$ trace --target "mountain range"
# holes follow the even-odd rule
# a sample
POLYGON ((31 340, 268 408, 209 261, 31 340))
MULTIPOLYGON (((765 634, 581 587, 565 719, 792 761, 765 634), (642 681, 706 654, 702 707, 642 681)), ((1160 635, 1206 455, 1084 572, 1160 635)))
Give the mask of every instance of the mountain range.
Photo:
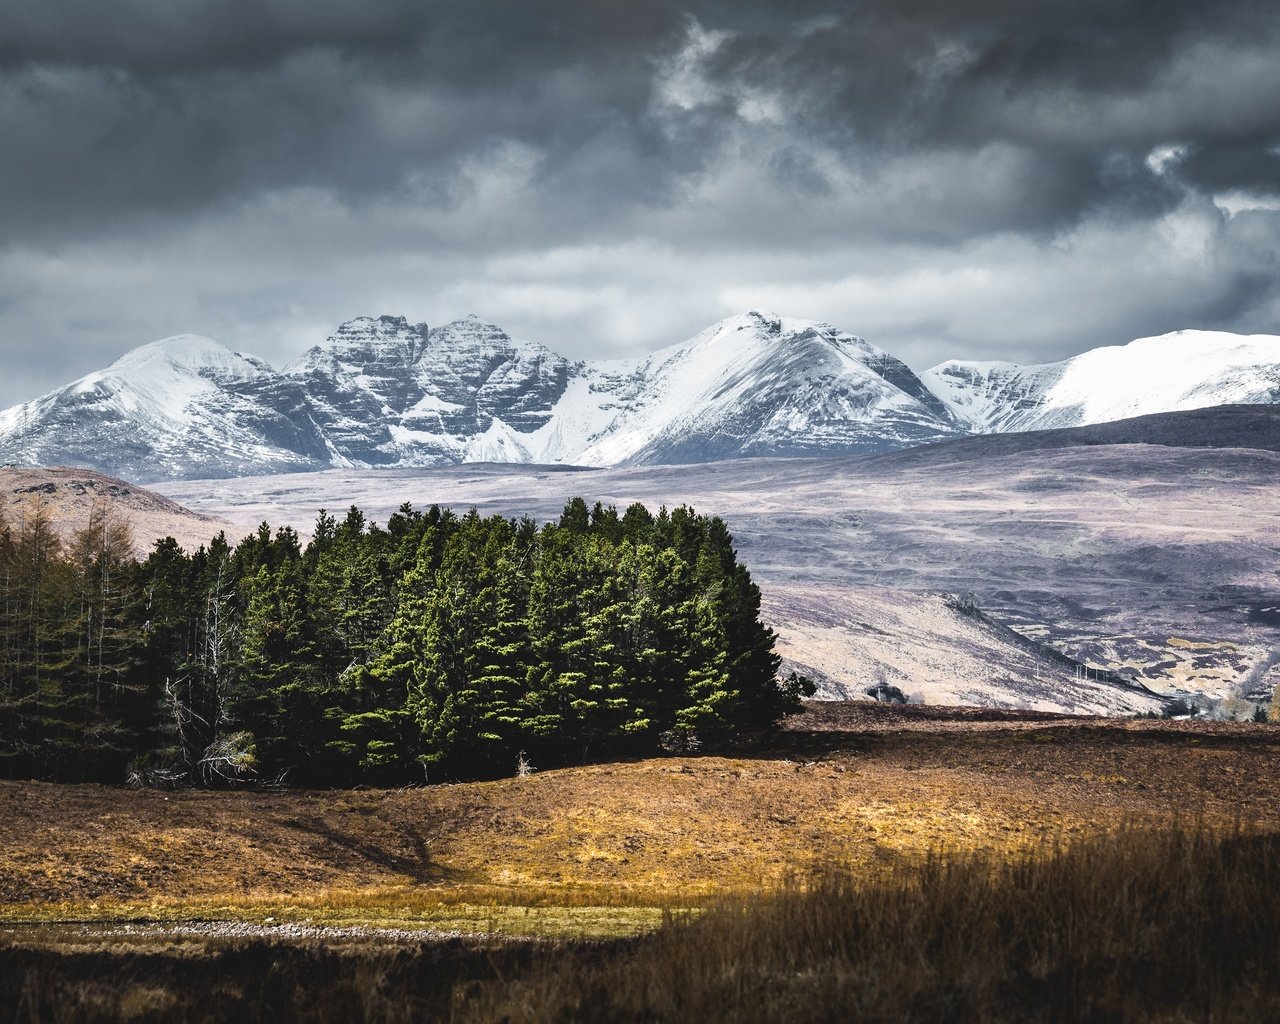
POLYGON ((973 434, 1076 426, 1140 415, 1237 403, 1280 404, 1280 337, 1188 331, 1097 349, 1061 362, 1037 366, 950 361, 918 375, 895 356, 831 325, 754 311, 719 322, 690 339, 638 359, 573 361, 473 316, 434 328, 392 316, 355 318, 281 370, 206 338, 183 334, 136 348, 110 366, 0 414, 0 459, 16 464, 84 466, 137 480, 230 477, 336 468, 428 467, 473 462, 532 463, 595 466, 697 463, 756 456, 800 456, 887 452, 973 434))

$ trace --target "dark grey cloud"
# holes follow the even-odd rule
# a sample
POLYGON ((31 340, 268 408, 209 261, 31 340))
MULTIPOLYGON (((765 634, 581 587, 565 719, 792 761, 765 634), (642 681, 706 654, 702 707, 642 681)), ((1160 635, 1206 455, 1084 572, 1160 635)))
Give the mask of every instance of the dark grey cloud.
POLYGON ((1280 196, 1280 148, 1247 144, 1200 145, 1190 150, 1189 155, 1179 162, 1179 171, 1185 178, 1201 187, 1214 190, 1244 189, 1271 196, 1280 196))
POLYGON ((92 5, 71 35, 61 38, 47 12, 25 33, 21 22, 0 47, 10 69, 0 84, 0 130, 25 142, 0 156, 0 217, 14 228, 30 223, 45 229, 129 213, 181 211, 285 187, 331 187, 356 200, 428 181, 437 202, 448 203, 460 162, 507 140, 535 146, 552 165, 581 153, 620 125, 628 126, 626 145, 641 157, 652 141, 644 116, 657 45, 677 46, 685 23, 655 4, 643 18, 589 3, 381 4, 364 5, 306 4, 142 4, 92 5))
POLYGON ((390 310, 432 320, 476 310, 576 354, 637 350, 678 339, 741 305, 767 304, 839 322, 922 363, 953 355, 1045 358, 1143 333, 1192 326, 1280 330, 1280 8, 1258 0, 864 0, 852 3, 702 0, 607 5, 594 0, 19 0, 6 6, 0 52, 0 343, 16 370, 0 389, 3 404, 98 365, 122 348, 180 329, 208 333, 279 360, 345 316, 390 310))
POLYGON ((117 68, 142 76, 170 76, 229 69, 248 70, 272 65, 300 51, 321 48, 385 59, 417 52, 432 59, 435 76, 457 83, 492 79, 495 64, 520 72, 592 51, 596 57, 630 57, 651 41, 679 29, 680 8, 663 0, 637 5, 608 5, 585 0, 487 0, 482 4, 461 0, 209 0, 114 0, 109 5, 92 0, 18 1, 16 9, 6 9, 5 33, 0 42, 0 61, 11 66, 38 63, 117 68))
POLYGON ((1197 0, 1046 0, 1034 4, 1014 0, 869 0, 811 31, 793 35, 740 34, 718 49, 708 72, 729 89, 746 85, 784 97, 788 117, 811 137, 831 140, 851 159, 874 164, 888 151, 1005 144, 1021 148, 1033 163, 1036 197, 1025 196, 1027 227, 1038 221, 1053 230, 1097 206, 1147 213, 1176 201, 1177 193, 1145 165, 1146 157, 1157 144, 1179 143, 1196 152, 1195 168, 1214 172, 1195 180, 1212 187, 1254 187, 1269 173, 1274 186, 1274 149, 1280 140, 1280 11, 1272 4, 1251 2, 1205 4, 1197 0))
POLYGON ((1280 109, 1267 85, 1280 86, 1280 65, 1252 91, 1212 87, 1243 51, 1265 60, 1277 56, 1277 16, 1251 1, 1206 6, 1198 0, 1044 3, 873 0, 805 20, 767 5, 603 5, 590 0, 414 3, 408 0, 243 2, 132 0, 109 4, 23 4, 0 42, 4 76, 0 120, 7 137, 25 140, 0 157, 0 215, 15 228, 194 208, 289 186, 333 188, 354 200, 428 182, 436 203, 449 203, 462 164, 503 141, 531 146, 539 156, 537 183, 556 207, 581 207, 584 186, 609 206, 663 203, 690 176, 714 167, 725 138, 743 128, 743 94, 766 94, 785 117, 790 137, 767 140, 782 188, 823 191, 821 174, 797 174, 806 145, 828 145, 872 176, 891 154, 1004 146, 1018 148, 1023 169, 1009 184, 1005 214, 968 230, 1055 230, 1097 207, 1147 214, 1176 202, 1177 193, 1144 162, 1153 145, 1174 142, 1194 152, 1189 178, 1209 187, 1257 187, 1276 159, 1267 151, 1280 143, 1280 109), (658 117, 652 106, 655 72, 684 46, 693 17, 727 34, 705 58, 703 101, 658 117))

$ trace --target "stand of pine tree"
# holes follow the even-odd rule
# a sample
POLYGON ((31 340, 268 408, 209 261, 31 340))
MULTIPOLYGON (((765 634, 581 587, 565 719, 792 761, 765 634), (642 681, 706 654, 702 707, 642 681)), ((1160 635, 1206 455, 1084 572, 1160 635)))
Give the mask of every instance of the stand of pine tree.
POLYGON ((656 750, 661 742, 725 738, 770 727, 813 689, 801 676, 779 680, 773 633, 759 621, 760 592, 736 557, 725 523, 683 507, 653 515, 638 503, 623 513, 574 498, 554 524, 402 506, 382 529, 353 507, 341 521, 323 511, 305 549, 293 529, 261 527, 234 547, 222 535, 190 554, 166 538, 141 562, 134 560, 128 528, 102 509, 66 544, 60 542, 43 507, 34 503, 15 524, 0 522, 0 773, 15 777, 212 786, 264 783, 315 785, 384 784, 508 774, 520 759, 547 766, 656 750))

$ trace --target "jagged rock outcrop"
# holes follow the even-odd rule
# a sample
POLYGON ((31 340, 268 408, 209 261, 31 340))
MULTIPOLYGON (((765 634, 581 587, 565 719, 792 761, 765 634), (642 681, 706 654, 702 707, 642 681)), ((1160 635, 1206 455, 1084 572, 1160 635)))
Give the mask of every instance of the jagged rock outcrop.
POLYGON ((334 335, 285 368, 284 374, 301 385, 312 403, 312 415, 335 451, 335 462, 376 466, 445 464, 464 461, 524 461, 518 440, 512 442, 510 458, 503 457, 506 435, 530 434, 546 424, 577 367, 543 346, 514 340, 499 328, 473 316, 432 330, 425 324, 410 325, 404 317, 361 317, 342 325, 334 335))

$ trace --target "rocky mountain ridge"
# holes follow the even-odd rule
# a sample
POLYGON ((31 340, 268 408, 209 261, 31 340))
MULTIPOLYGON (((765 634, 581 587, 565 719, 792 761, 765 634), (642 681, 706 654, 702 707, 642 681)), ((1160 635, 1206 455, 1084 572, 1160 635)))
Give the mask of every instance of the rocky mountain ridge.
POLYGON ((109 367, 0 414, 0 460, 29 465, 75 464, 137 480, 230 477, 333 468, 429 467, 474 462, 533 463, 596 466, 697 463, 756 456, 813 456, 894 451, 966 435, 1102 422, 1138 414, 1242 402, 1280 404, 1280 338, 1191 331, 1085 353, 1063 363, 1024 367, 1011 364, 949 362, 918 375, 893 355, 830 325, 756 311, 721 321, 686 341, 637 359, 573 361, 473 316, 433 328, 396 316, 357 317, 280 370, 200 336, 181 335, 136 348, 109 367))

